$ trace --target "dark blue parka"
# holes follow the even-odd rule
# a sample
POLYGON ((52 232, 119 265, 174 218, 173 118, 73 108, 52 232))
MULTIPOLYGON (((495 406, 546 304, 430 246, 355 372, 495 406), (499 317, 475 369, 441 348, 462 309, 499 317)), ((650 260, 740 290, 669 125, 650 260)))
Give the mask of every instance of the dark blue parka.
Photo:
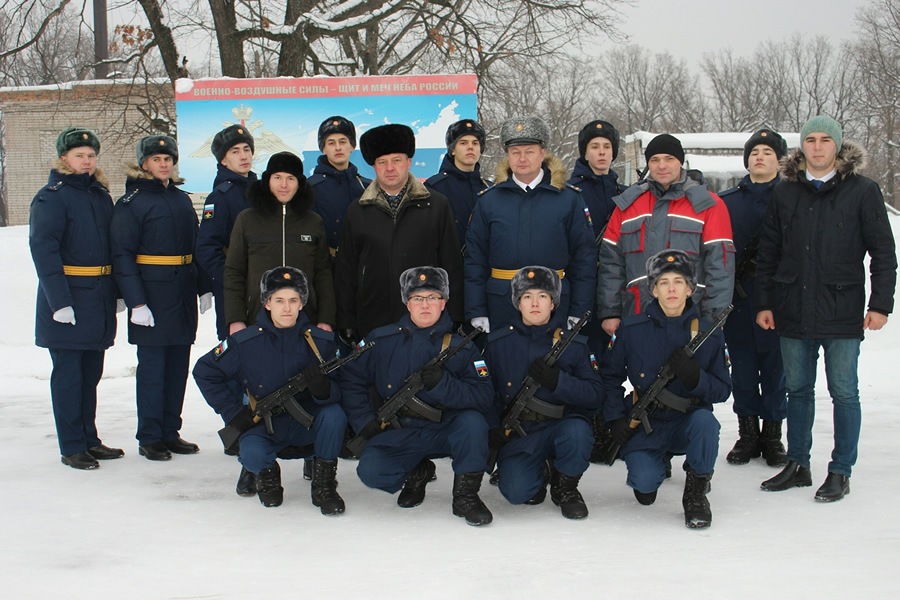
MULTIPOLYGON (((605 393, 602 409, 604 420, 608 423, 628 416, 633 403, 632 393, 626 394, 622 384, 627 378, 639 395, 649 388, 658 373, 675 350, 686 345, 691 340, 691 322, 700 314, 689 298, 688 305, 680 317, 666 317, 657 301, 652 301, 641 315, 633 315, 623 320, 601 362, 600 371, 605 393)), ((695 356, 700 368, 700 378, 696 388, 688 389, 680 379, 676 378, 667 387, 672 393, 695 401, 688 411, 713 410, 713 404, 723 402, 730 396, 732 385, 727 360, 724 336, 719 329, 701 346, 695 356)), ((623 451, 627 453, 637 450, 660 450, 667 436, 663 433, 670 422, 684 414, 674 410, 658 409, 649 416, 654 433, 647 435, 641 426, 623 451)), ((698 323, 700 332, 706 331, 711 324, 701 318, 698 323)))
POLYGON ((491 185, 491 181, 486 181, 482 176, 480 170, 480 163, 477 163, 473 171, 467 172, 460 170, 455 164, 452 156, 445 154, 439 172, 425 181, 426 187, 433 189, 447 197, 449 201, 453 214, 461 249, 465 246, 466 233, 470 217, 480 193, 491 185))
POLYGON ((176 182, 170 180, 168 186, 135 168, 129 170, 125 194, 116 203, 112 221, 112 239, 114 274, 120 290, 129 309, 146 304, 153 313, 155 327, 139 326, 131 323, 129 310, 128 337, 131 344, 152 346, 189 345, 194 342, 197 326, 198 271, 194 263, 173 265, 137 264, 136 255, 142 255, 174 257, 191 255, 195 247, 198 225, 197 215, 187 194, 179 189, 176 182))
POLYGON ((61 162, 50 173, 48 184, 37 193, 31 204, 29 243, 39 282, 35 314, 35 342, 37 346, 54 349, 87 350, 104 350, 112 346, 116 331, 116 286, 112 276, 73 276, 64 274, 63 266, 98 267, 112 265, 109 233, 114 206, 101 172, 97 170, 94 176, 74 173, 61 162), (53 312, 68 306, 74 307, 76 325, 58 323, 53 320, 53 312))
POLYGON ((325 228, 328 246, 333 252, 338 246, 345 216, 348 207, 351 203, 359 198, 372 181, 359 175, 357 167, 351 162, 345 170, 338 170, 330 163, 325 155, 320 155, 312 176, 307 179, 315 194, 315 201, 314 210, 322 218, 325 228))
MULTIPOLYGON (((368 342, 375 342, 376 346, 342 369, 342 404, 352 427, 358 432, 375 417, 377 408, 370 399, 369 387, 373 386, 382 400, 388 399, 407 378, 440 353, 445 334, 451 332, 451 320, 445 311, 434 326, 423 329, 414 325, 409 315, 404 316, 399 322, 373 330, 366 338, 368 342)), ((493 387, 487 369, 481 368, 481 357, 476 346, 471 343, 444 365, 444 375, 432 390, 423 390, 416 396, 429 405, 446 407, 444 421, 456 410, 475 410, 487 416, 492 412, 493 387)), ((404 416, 400 421, 403 427, 424 426, 432 421, 404 416)), ((450 343, 451 347, 459 344, 462 338, 454 334, 450 343)))
POLYGON ((593 228, 593 233, 599 244, 605 225, 616 206, 612 199, 624 190, 618 183, 618 176, 613 170, 605 175, 596 175, 584 159, 577 159, 570 178, 567 183, 580 191, 589 212, 593 228))

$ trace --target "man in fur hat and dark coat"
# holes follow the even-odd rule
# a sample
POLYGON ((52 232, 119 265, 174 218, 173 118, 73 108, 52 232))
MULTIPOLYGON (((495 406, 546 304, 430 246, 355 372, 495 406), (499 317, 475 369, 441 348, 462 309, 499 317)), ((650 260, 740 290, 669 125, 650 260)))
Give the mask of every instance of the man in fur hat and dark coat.
POLYGON ((834 407, 834 445, 826 479, 814 496, 825 503, 840 500, 850 491, 849 480, 857 455, 861 418, 857 365, 865 330, 878 331, 886 324, 893 307, 897 265, 894 239, 879 185, 858 173, 865 165, 865 152, 859 145, 842 139, 842 127, 832 118, 820 115, 807 120, 801 131, 801 148, 782 161, 780 183, 774 188, 761 233, 758 256, 755 301, 758 325, 766 330, 774 329, 780 336, 787 391, 787 464, 780 474, 760 484, 763 490, 778 491, 811 485, 810 456, 815 405, 815 386, 819 347, 823 348, 828 388, 834 407), (866 304, 864 259, 868 253, 871 291, 866 304))
POLYGON ((447 308, 452 322, 461 322, 463 317, 462 288, 462 261, 452 213, 447 197, 427 188, 409 172, 415 149, 414 131, 406 125, 390 124, 371 129, 360 137, 362 156, 375 169, 376 177, 357 202, 352 202, 347 211, 335 265, 339 328, 347 341, 354 342, 376 328, 399 320, 407 311, 400 299, 399 277, 405 270, 420 265, 440 267, 448 273, 451 292, 447 308))
POLYGON ((596 287, 597 251, 584 203, 579 193, 565 183, 566 173, 561 161, 547 152, 546 145, 549 139, 549 126, 537 116, 511 118, 502 125, 500 137, 508 157, 497 166, 495 185, 484 192, 475 206, 466 239, 465 273, 466 317, 473 325, 486 331, 507 326, 522 317, 509 301, 511 279, 524 265, 540 265, 557 271, 562 279, 562 289, 558 311, 567 318, 570 327, 593 306, 596 287))
POLYGON ((48 183, 36 195, 31 203, 29 242, 38 280, 37 301, 35 311, 35 344, 49 349, 53 366, 50 379, 51 399, 62 463, 76 469, 97 469, 99 460, 119 458, 125 454, 122 450, 105 446, 98 436, 96 425, 96 387, 102 375, 105 351, 112 345, 116 332, 116 286, 112 276, 110 229, 113 207, 106 179, 96 164, 101 144, 95 133, 80 127, 70 127, 59 134, 56 144, 58 158, 50 172, 48 183))

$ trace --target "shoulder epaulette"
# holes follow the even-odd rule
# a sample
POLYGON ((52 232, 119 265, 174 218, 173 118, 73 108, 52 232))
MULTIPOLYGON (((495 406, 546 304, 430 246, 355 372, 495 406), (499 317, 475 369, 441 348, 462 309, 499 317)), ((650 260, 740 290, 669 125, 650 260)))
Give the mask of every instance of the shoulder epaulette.
POLYGON ((219 185, 213 190, 218 192, 223 193, 227 192, 231 187, 234 183, 231 181, 225 181, 219 185))
POLYGON ((263 333, 263 328, 257 325, 251 325, 231 335, 234 342, 241 343, 260 335, 263 333))
POLYGON ((371 341, 380 338, 384 338, 399 334, 403 332, 403 328, 396 324, 388 325, 377 328, 369 333, 366 337, 371 341))
POLYGON ((578 187, 572 184, 567 182, 565 186, 571 189, 580 193, 581 191, 582 190, 578 187))
MULTIPOLYGON (((585 335, 578 334, 573 337, 572 343, 576 343, 586 345, 588 341, 588 339, 585 335)), ((562 333, 562 337, 570 337, 570 332, 566 331, 562 333)))
POLYGON ((331 332, 326 331, 317 327, 310 327, 310 332, 313 337, 327 342, 334 343, 335 339, 335 334, 331 332))
POLYGON ((140 192, 140 188, 135 188, 129 193, 121 197, 118 202, 123 204, 127 204, 140 192))
POLYGON ((317 173, 306 179, 310 186, 318 185, 318 184, 323 182, 326 178, 326 174, 321 173, 317 173))
POLYGON ((443 180, 447 177, 447 172, 442 172, 437 174, 436 174, 426 180, 425 183, 427 185, 433 185, 443 180))
POLYGON ((740 190, 740 186, 735 186, 719 193, 718 195, 721 197, 734 193, 740 190))
POLYGON ((488 343, 501 339, 513 333, 516 329, 512 326, 507 326, 500 329, 496 329, 491 331, 488 335, 487 339, 488 343))
POLYGON ((57 191, 66 185, 63 180, 59 180, 52 183, 48 183, 44 188, 50 191, 57 191))

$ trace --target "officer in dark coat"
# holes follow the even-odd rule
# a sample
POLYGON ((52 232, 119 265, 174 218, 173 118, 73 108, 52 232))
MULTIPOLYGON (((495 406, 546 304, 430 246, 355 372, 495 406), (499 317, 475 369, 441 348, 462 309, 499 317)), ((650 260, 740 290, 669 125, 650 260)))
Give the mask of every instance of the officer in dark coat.
POLYGON ((435 467, 430 458, 451 456, 454 474, 452 511, 473 526, 491 523, 492 515, 478 495, 488 458, 487 416, 492 408, 492 386, 486 367, 474 345, 464 348, 443 365, 423 366, 444 349, 459 344, 461 338, 451 333, 451 321, 444 311, 450 291, 449 276, 444 269, 424 266, 406 270, 400 277, 401 298, 410 313, 397 323, 376 329, 366 338, 376 346, 343 369, 343 403, 352 427, 368 442, 360 457, 357 473, 365 485, 394 493, 402 488, 397 504, 405 509, 417 506, 424 500, 426 484, 434 479, 435 467), (444 411, 439 423, 421 418, 414 413, 401 413, 398 420, 401 428, 382 428, 375 414, 383 400, 390 398, 408 377, 420 370, 425 388, 416 395, 421 401, 444 411))
MULTIPOLYGON (((192 260, 199 223, 189 196, 177 187, 182 181, 174 178, 173 170, 178 158, 178 150, 174 139, 168 136, 146 136, 136 146, 137 165, 130 165, 127 171, 126 192, 116 203, 112 221, 112 240, 114 275, 129 310, 128 342, 137 346, 136 388, 138 421, 137 436, 140 454, 151 460, 169 460, 172 453, 191 454, 199 451, 198 445, 180 439, 181 418, 191 347, 195 339, 197 324, 198 271, 192 260)), ((211 305, 212 293, 203 288, 205 306, 211 305)))
POLYGON ((577 487, 583 473, 587 470, 593 441, 589 418, 601 406, 603 387, 597 372, 598 364, 584 337, 577 335, 553 367, 543 359, 555 343, 561 343, 569 332, 553 313, 561 292, 561 282, 556 271, 538 266, 522 268, 511 280, 511 300, 521 314, 521 319, 502 329, 491 331, 485 350, 485 358, 492 372, 496 395, 496 411, 489 420, 491 443, 496 446, 502 445, 498 457, 500 492, 513 504, 538 504, 544 501, 548 481, 544 466, 549 463, 551 498, 567 519, 587 518, 588 509, 577 487), (513 432, 509 438, 500 426, 500 417, 507 406, 513 402, 526 376, 530 376, 541 386, 534 396, 548 404, 565 406, 564 416, 557 419, 527 408, 522 425, 525 437, 513 432))
POLYGON ((212 279, 215 302, 217 336, 221 341, 229 334, 225 318, 224 299, 224 276, 225 260, 233 227, 238 214, 250 206, 244 195, 247 189, 258 178, 252 170, 254 139, 244 125, 232 125, 215 134, 211 146, 211 150, 218 163, 217 172, 212 191, 206 199, 197 239, 195 257, 197 264, 212 279))
POLYGON ((62 463, 77 469, 96 469, 99 465, 96 459, 114 459, 124 455, 124 451, 103 445, 96 430, 96 388, 102 374, 105 350, 112 345, 116 332, 116 286, 111 276, 112 266, 109 233, 113 207, 106 180, 96 163, 101 144, 94 132, 79 127, 69 127, 57 137, 56 147, 59 158, 50 172, 48 184, 37 193, 31 204, 29 243, 39 282, 35 314, 35 344, 48 349, 54 366, 51 375, 51 397, 62 463))
POLYGON ((304 273, 292 267, 278 267, 264 273, 261 282, 261 298, 264 304, 254 325, 237 332, 202 357, 194 367, 193 375, 204 397, 227 424, 246 430, 240 437, 240 460, 246 470, 257 474, 257 493, 263 506, 279 506, 283 499, 280 471, 276 458, 286 449, 299 448, 291 457, 315 456, 313 482, 311 486, 312 503, 326 515, 342 514, 346 506, 336 490, 337 457, 343 441, 347 419, 339 404, 340 390, 335 377, 330 378, 322 373, 320 362, 334 357, 336 350, 334 335, 311 325, 302 308, 309 296, 309 283, 304 273), (236 382, 257 400, 281 388, 291 377, 303 372, 308 388, 297 397, 301 405, 314 419, 311 429, 306 429, 285 411, 272 418, 273 434, 267 433, 264 423, 253 423, 253 412, 232 394, 229 383, 236 382))

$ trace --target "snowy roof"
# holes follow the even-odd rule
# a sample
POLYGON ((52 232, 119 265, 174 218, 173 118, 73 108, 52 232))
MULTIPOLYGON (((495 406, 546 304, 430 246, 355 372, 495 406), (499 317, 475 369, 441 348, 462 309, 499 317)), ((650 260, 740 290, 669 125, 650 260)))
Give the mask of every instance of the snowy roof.
MULTIPOLYGON (((707 133, 675 133, 671 134, 680 140, 684 149, 737 149, 741 150, 753 132, 711 132, 707 133)), ((625 137, 626 143, 640 141, 642 147, 659 134, 645 131, 639 131, 625 137)), ((800 134, 795 132, 781 133, 790 148, 798 148, 800 141, 800 134)))
POLYGON ((746 175, 747 171, 743 163, 743 155, 702 155, 685 153, 685 168, 699 170, 707 177, 717 177, 726 178, 746 175))

